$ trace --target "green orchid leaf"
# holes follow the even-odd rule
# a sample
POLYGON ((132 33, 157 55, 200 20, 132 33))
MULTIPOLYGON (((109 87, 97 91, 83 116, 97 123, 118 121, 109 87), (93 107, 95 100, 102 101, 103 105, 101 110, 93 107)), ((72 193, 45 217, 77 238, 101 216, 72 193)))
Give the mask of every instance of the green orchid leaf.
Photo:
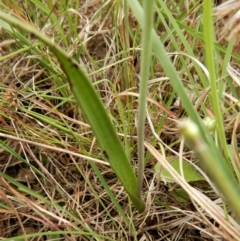
MULTIPOLYGON (((187 182, 191 182, 204 180, 204 177, 189 163, 185 161, 183 161, 182 166, 184 177, 184 178, 187 182)), ((175 182, 174 179, 167 170, 162 168, 159 162, 155 165, 154 169, 156 176, 158 179, 168 183, 173 183, 175 182)), ((180 165, 179 159, 174 159, 174 160, 170 162, 171 165, 181 176, 180 165)), ((168 159, 170 159, 169 157, 168 159)))
POLYGON ((10 25, 32 34, 48 46, 50 50, 54 53, 61 65, 63 71, 67 77, 72 91, 76 100, 85 116, 102 148, 106 153, 111 166, 127 192, 136 208, 141 212, 144 210, 144 203, 137 196, 137 180, 132 168, 121 143, 105 108, 99 96, 88 77, 75 61, 71 58, 58 46, 32 26, 27 25, 14 17, 4 13, 5 12, 0 11, 0 18, 10 25))

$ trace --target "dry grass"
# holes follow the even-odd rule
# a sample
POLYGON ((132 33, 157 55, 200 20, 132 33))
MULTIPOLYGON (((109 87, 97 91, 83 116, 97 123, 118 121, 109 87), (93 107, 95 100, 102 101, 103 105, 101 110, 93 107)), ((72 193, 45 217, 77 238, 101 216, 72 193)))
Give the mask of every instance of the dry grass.
MULTIPOLYGON (((193 199, 178 199, 175 191, 180 187, 174 183, 165 183, 155 178, 153 169, 157 161, 148 152, 144 181, 144 196, 147 207, 145 213, 139 214, 131 206, 126 193, 107 163, 103 152, 97 144, 90 128, 74 100, 68 85, 62 76, 60 68, 56 60, 44 46, 30 36, 25 36, 32 43, 32 48, 23 51, 26 46, 19 39, 0 28, 0 55, 2 59, 0 73, 0 118, 1 128, 0 171, 11 178, 4 175, 0 176, 0 240, 20 235, 33 233, 33 237, 24 240, 169 240, 234 240, 232 233, 239 231, 239 227, 229 215, 231 225, 227 226, 226 221, 219 215, 218 223, 206 210, 199 207, 193 199), (100 179, 100 175, 104 178, 120 207, 121 213, 100 179), (55 234, 45 233, 54 230, 55 234), (99 175, 94 171, 97 166, 99 175)), ((53 5, 53 12, 59 19, 65 39, 61 38, 60 27, 32 3, 27 5, 19 1, 19 7, 12 1, 2 1, 0 7, 39 29, 45 34, 51 37, 83 66, 98 90, 113 120, 115 126, 123 142, 128 145, 133 167, 137 170, 136 155, 136 138, 135 115, 137 106, 138 90, 138 49, 140 42, 140 30, 132 14, 126 16, 123 7, 117 5, 119 1, 94 1, 84 3, 77 10, 72 7, 61 13, 61 6, 57 4, 53 5), (124 139, 123 125, 127 131, 127 138, 124 139), (69 27, 71 22, 78 30, 69 27), (123 110, 119 103, 120 98, 123 110), (125 118, 123 122, 121 115, 125 118)), ((156 131, 166 145, 165 154, 170 156, 172 150, 188 160, 196 161, 192 152, 187 149, 181 149, 181 139, 174 123, 184 115, 184 109, 173 91, 158 62, 153 60, 152 67, 151 83, 148 99, 150 116, 156 131)), ((228 88, 223 102, 227 104, 224 114, 226 133, 229 143, 234 142, 237 146, 239 142, 237 96, 228 88)), ((203 195, 209 209, 213 206, 221 212, 225 204, 209 183, 201 182, 191 183, 196 195, 203 195)), ((193 28, 198 24, 197 11, 199 2, 195 1, 188 6, 181 1, 168 1, 173 8, 173 14, 179 14, 176 4, 186 14, 182 21, 193 28)), ((194 87, 199 90, 200 96, 196 97, 193 90, 193 100, 199 104, 202 100, 211 114, 211 108, 205 98, 206 90, 197 80, 194 87)), ((202 62, 202 42, 198 39, 193 41, 193 36, 185 30, 186 40, 193 43, 192 48, 202 62)), ((175 51, 171 38, 167 38, 163 24, 159 23, 156 27, 159 34, 165 41, 166 49, 170 52, 175 51)), ((172 56, 173 61, 186 86, 191 84, 178 57, 172 56)), ((146 141, 157 147, 158 145, 149 126, 146 131, 146 141)), ((196 72, 190 61, 185 64, 194 77, 196 72)), ((237 28, 227 35, 237 34, 237 28)), ((239 86, 236 86, 236 93, 239 98, 239 86)), ((179 46, 178 50, 185 51, 184 46, 179 46)), ((236 21, 227 26, 235 26, 236 21)), ((238 55, 233 61, 240 60, 238 55)), ((239 51, 235 48, 237 56, 239 51)))

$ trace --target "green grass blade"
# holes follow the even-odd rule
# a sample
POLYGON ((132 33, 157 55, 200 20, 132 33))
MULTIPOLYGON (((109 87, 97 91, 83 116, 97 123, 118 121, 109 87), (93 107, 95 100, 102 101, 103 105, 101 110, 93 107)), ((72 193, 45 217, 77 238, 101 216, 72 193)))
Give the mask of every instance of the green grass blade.
MULTIPOLYGON (((197 123, 200 127, 201 134, 203 135, 205 140, 207 141, 207 138, 203 129, 203 126, 197 113, 188 97, 183 85, 183 84, 170 60, 168 55, 167 55, 163 45, 160 41, 159 38, 154 30, 152 29, 151 33, 152 37, 152 48, 156 56, 159 60, 167 76, 168 76, 173 87, 184 104, 186 110, 193 121, 197 123)), ((143 10, 137 0, 128 0, 128 2, 135 16, 141 27, 143 27, 143 10)))
POLYGON ((142 43, 141 64, 140 81, 140 93, 138 113, 138 160, 139 164, 138 171, 138 197, 141 198, 142 189, 143 175, 145 163, 145 155, 144 146, 145 130, 146 108, 146 104, 148 88, 147 89, 149 74, 149 70, 151 55, 151 44, 152 46, 151 37, 151 31, 153 23, 153 19, 154 1, 144 0, 144 14, 145 12, 144 19, 143 34, 142 43))
POLYGON ((140 212, 144 210, 144 204, 137 196, 137 180, 129 161, 108 115, 103 104, 89 79, 86 75, 74 61, 54 43, 48 38, 44 36, 38 31, 30 26, 28 26, 17 19, 1 11, 0 16, 4 21, 32 34, 37 38, 46 44, 58 59, 61 64, 62 68, 69 80, 72 91, 74 94, 77 101, 86 117, 94 132, 94 133, 102 148, 107 154, 112 168, 121 182, 136 207, 140 212))
MULTIPOLYGON (((207 167, 207 170, 212 179, 213 179, 224 194, 226 198, 229 202, 231 206, 235 211, 238 216, 239 214, 239 209, 235 206, 236 200, 239 200, 240 194, 239 186, 234 175, 225 159, 222 154, 221 150, 216 146, 212 138, 204 126, 199 116, 193 106, 185 90, 184 91, 184 86, 168 56, 167 55, 163 45, 159 39, 159 38, 154 30, 152 30, 153 51, 160 62, 174 89, 177 93, 181 100, 189 116, 198 127, 199 131, 199 135, 202 139, 204 143, 208 146, 212 158, 208 159, 201 158, 201 159, 207 167)), ((136 0, 127 0, 133 12, 141 27, 143 27, 143 10, 138 1, 136 0)), ((224 140, 221 141, 224 143, 224 140)))
MULTIPOLYGON (((43 203, 50 206, 50 205, 66 214, 70 217, 75 221, 80 224, 81 224, 82 227, 93 235, 94 235, 93 231, 83 222, 78 218, 76 214, 71 212, 67 210, 63 207, 52 201, 48 199, 47 199, 40 194, 33 190, 29 188, 23 184, 15 180, 16 179, 9 176, 4 173, 0 172, 0 177, 2 177, 14 186, 18 188, 17 189, 26 195, 28 195, 32 197, 34 197, 39 200, 43 203)), ((80 230, 79 228, 74 225, 76 224, 72 224, 76 230, 80 230)), ((20 202, 23 202, 21 199, 20 202)))
POLYGON ((206 63, 209 71, 210 77, 210 81, 212 100, 213 109, 215 113, 220 140, 222 145, 221 145, 224 151, 225 156, 227 157, 228 155, 227 145, 224 128, 223 121, 222 112, 220 108, 219 101, 219 96, 217 88, 216 77, 215 63, 214 54, 214 33, 212 13, 212 4, 210 1, 206 0, 204 2, 204 19, 203 17, 204 25, 204 36, 206 51, 205 50, 206 58, 206 63))

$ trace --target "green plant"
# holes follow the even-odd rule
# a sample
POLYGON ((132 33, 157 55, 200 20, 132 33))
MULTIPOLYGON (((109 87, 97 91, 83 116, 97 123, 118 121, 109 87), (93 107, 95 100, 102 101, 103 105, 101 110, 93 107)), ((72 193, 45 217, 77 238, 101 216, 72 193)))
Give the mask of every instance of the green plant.
POLYGON ((0 17, 6 21, 34 35, 46 44, 56 56, 61 64, 62 69, 68 78, 71 89, 75 97, 92 128, 101 146, 108 156, 110 164, 131 198, 131 199, 139 211, 144 211, 144 204, 137 196, 137 181, 123 148, 104 107, 89 79, 74 60, 70 58, 57 46, 39 32, 30 26, 25 25, 16 19, 2 12, 1 11, 0 17))
MULTIPOLYGON (((5 212, 25 204, 46 222, 46 227, 54 231, 47 233, 40 233, 19 235, 17 239, 46 235, 50 238, 66 239, 76 234, 85 236, 88 240, 125 240, 124 235, 116 236, 107 233, 102 235, 90 225, 97 220, 104 224, 99 230, 106 228, 105 223, 110 222, 118 234, 127 226, 126 237, 130 232, 134 240, 138 240, 140 236, 138 223, 150 225, 148 220, 156 215, 151 208, 155 204, 156 213, 161 213, 163 208, 176 216, 180 209, 176 204, 163 200, 168 193, 159 194, 158 184, 166 180, 166 184, 177 188, 175 201, 192 201, 197 213, 200 207, 209 217, 214 219, 231 236, 238 240, 237 225, 229 214, 228 205, 239 217, 239 171, 235 160, 237 156, 237 136, 232 134, 233 145, 227 145, 223 120, 233 125, 236 131, 238 95, 234 85, 229 79, 225 80, 226 71, 217 63, 222 63, 226 67, 231 56, 232 42, 226 49, 215 42, 213 32, 211 2, 204 1, 204 25, 201 19, 202 5, 193 0, 189 5, 184 1, 141 1, 142 5, 137 0, 119 1, 102 1, 97 9, 86 16, 86 25, 79 27, 85 18, 76 9, 85 9, 80 1, 57 2, 49 1, 45 3, 35 0, 29 5, 28 16, 14 0, 10 6, 17 18, 3 13, 11 11, 5 7, 10 3, 0 3, 0 24, 6 32, 17 44, 11 48, 12 52, 0 57, 1 62, 23 56, 13 67, 14 75, 21 87, 17 90, 4 84, 11 82, 11 68, 0 86, 2 92, 0 114, 4 124, 1 128, 1 149, 17 160, 21 168, 28 167, 38 180, 41 186, 29 183, 27 174, 24 177, 28 187, 1 171, 1 186, 10 192, 0 192, 5 202, 0 204, 5 212), (92 57, 93 46, 84 42, 106 31, 105 26, 115 29, 112 38, 104 36, 107 46, 106 56, 101 59, 92 57), (22 60, 28 67, 34 65, 38 67, 28 72, 27 79, 36 71, 45 72, 35 84, 35 76, 26 82, 14 72, 22 60), (139 94, 134 68, 137 61, 131 56, 141 50, 139 94), (195 123, 194 132, 188 129, 190 124, 184 124, 176 130, 175 125, 183 115, 187 115, 195 123), (172 139, 168 137, 166 141, 161 139, 166 125, 176 136, 172 139), (181 130, 185 135, 186 142, 197 155, 186 153, 184 147, 185 140, 178 135, 181 130), (218 186, 220 193, 205 173, 195 163, 199 160, 203 162, 207 174, 218 186), (202 50, 198 52, 197 47, 203 40, 207 50, 205 61, 202 57, 202 50), (222 100, 229 85, 234 103, 222 100), (132 208, 122 189, 122 184, 139 213, 132 208), (137 157, 139 163, 138 170, 138 181, 135 176, 136 162, 130 160, 137 157), (177 106, 187 113, 174 112, 175 103, 182 103, 177 106), (222 203, 217 206, 211 198, 221 197, 222 203), (188 183, 193 181, 200 185, 200 189, 195 189, 188 183), (156 169, 157 178, 151 176, 153 162, 156 169), (14 142, 21 146, 20 150, 10 147, 14 142), (230 112, 235 113, 232 120, 225 117, 230 112), (191 13, 198 14, 198 19, 191 19, 191 13), (160 37, 152 27, 153 16, 155 29, 160 33, 160 37), (135 25, 132 12, 140 25, 135 25), (88 202, 90 213, 84 210, 88 202), (149 126, 145 123, 146 109, 149 126), (146 191, 144 195, 145 204, 142 199, 142 190, 146 191), (54 158, 51 152, 57 152, 58 157, 54 158), (61 175, 59 183, 54 175, 61 175), (134 122, 137 118, 137 135, 134 122), (59 228, 69 229, 62 233, 59 228), (211 194, 204 188, 207 184, 211 194), (45 186, 51 186, 50 190, 45 190, 45 186), (93 31, 99 23, 99 30, 93 31), (168 162, 173 155, 174 162, 168 162), (146 204, 148 212, 143 213, 146 204), (100 211, 95 214, 96 205, 100 211), (60 213, 61 219, 59 223, 57 219, 60 213), (200 170, 201 175, 196 173, 196 169, 200 170), (112 52, 111 46, 118 50, 112 52), (106 19, 112 19, 111 25, 106 19), (44 36, 51 35, 51 40, 44 36), (224 108, 221 114, 220 105, 224 108), (141 49, 137 48, 141 41, 141 49), (82 186, 87 187, 82 192, 82 186), (206 61, 206 68, 202 63, 206 61), (80 105, 80 112, 76 102, 80 105), (23 194, 31 198, 24 198, 23 194), (73 195, 71 189, 74 185, 73 195)), ((24 231, 23 219, 14 211, 22 230, 24 231)), ((189 215, 187 208, 181 211, 181 216, 189 215)), ((93 44, 103 52, 96 39, 93 44)))
MULTIPOLYGON (((225 195, 236 214, 240 219, 240 211, 238 203, 240 196, 240 191, 235 177, 229 166, 227 159, 228 159, 226 147, 225 137, 223 137, 223 125, 218 103, 218 97, 216 89, 216 84, 214 71, 213 44, 212 11, 211 2, 207 1, 204 1, 205 11, 204 19, 206 28, 204 37, 207 48, 207 63, 210 68, 210 78, 211 88, 213 92, 213 96, 212 99, 215 112, 216 110, 218 128, 219 128, 220 138, 222 142, 222 147, 225 151, 225 159, 221 153, 221 149, 217 148, 213 140, 204 126, 186 93, 182 82, 179 78, 178 75, 166 53, 154 30, 152 30, 153 51, 161 63, 163 68, 168 76, 173 87, 179 96, 190 118, 195 122, 199 129, 199 135, 206 144, 206 145, 211 152, 211 157, 215 158, 205 159, 205 164, 208 163, 207 168, 208 172, 215 181, 225 195)), ((143 26, 143 11, 139 3, 133 0, 129 0, 132 9, 141 26, 143 26)), ((162 6, 164 5, 162 1, 158 1, 162 6)))

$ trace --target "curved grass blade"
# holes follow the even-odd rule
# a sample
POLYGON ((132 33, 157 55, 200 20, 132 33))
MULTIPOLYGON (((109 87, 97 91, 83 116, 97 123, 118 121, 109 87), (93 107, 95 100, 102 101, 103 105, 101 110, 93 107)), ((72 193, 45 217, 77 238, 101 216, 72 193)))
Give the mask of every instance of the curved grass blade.
POLYGON ((137 180, 129 161, 128 160, 123 148, 104 106, 92 84, 84 72, 80 69, 79 65, 54 43, 48 38, 42 35, 39 31, 32 27, 27 25, 14 17, 4 13, 5 12, 0 11, 0 18, 12 25, 32 34, 37 38, 46 44, 55 55, 61 64, 62 69, 67 76, 73 93, 85 116, 92 128, 96 137, 102 148, 108 156, 112 168, 121 182, 138 211, 141 212, 144 210, 144 202, 137 197, 137 180))

